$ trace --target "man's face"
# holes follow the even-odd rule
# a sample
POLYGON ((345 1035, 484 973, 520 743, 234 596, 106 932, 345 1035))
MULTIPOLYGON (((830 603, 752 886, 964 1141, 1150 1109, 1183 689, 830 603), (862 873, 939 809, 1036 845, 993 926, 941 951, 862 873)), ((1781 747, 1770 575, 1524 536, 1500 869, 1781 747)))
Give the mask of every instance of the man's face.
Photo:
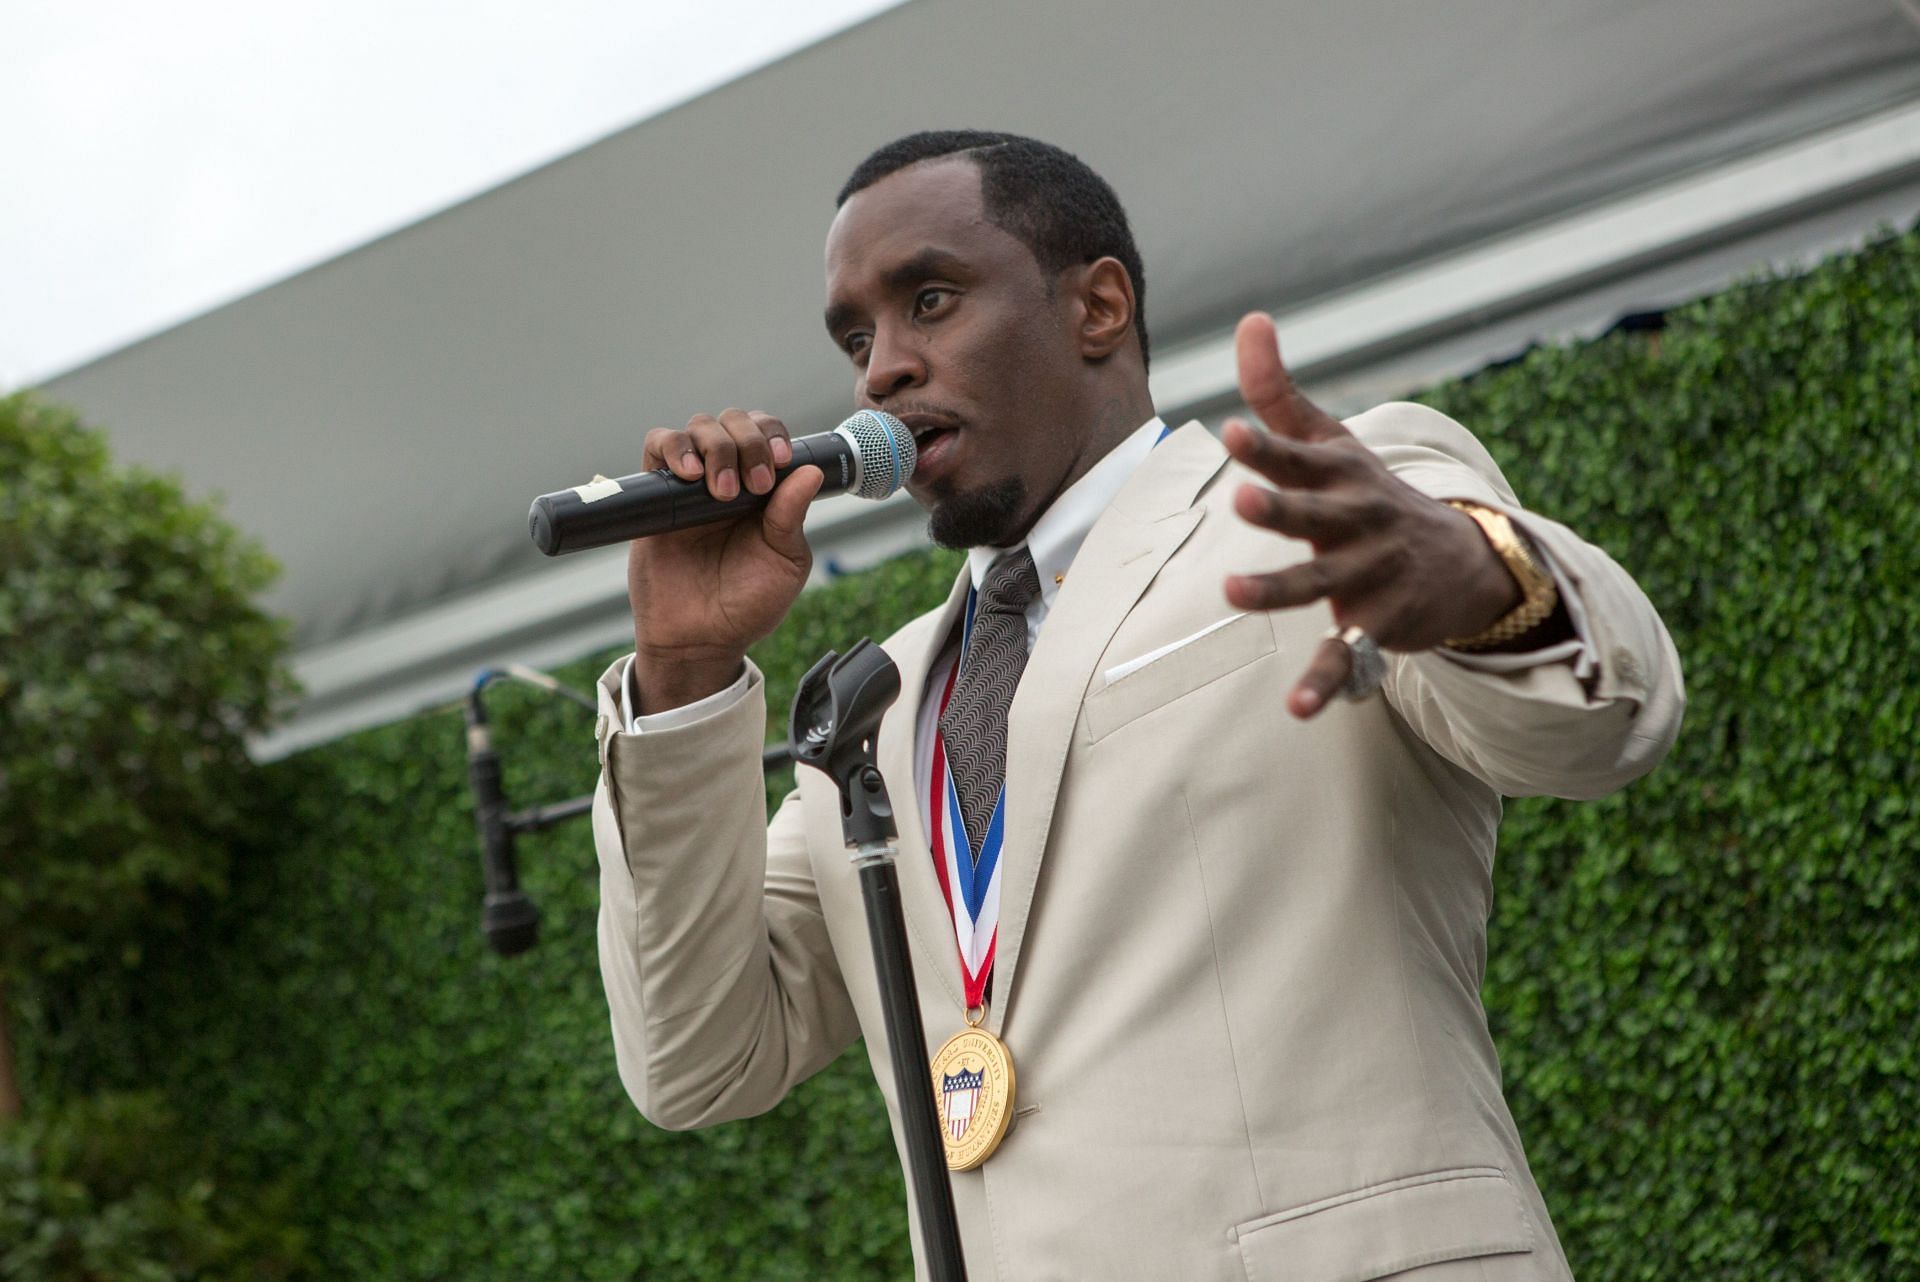
POLYGON ((1034 518, 1060 492, 1086 445, 1088 428, 1076 399, 1082 362, 1074 338, 1074 306, 1066 291, 1055 292, 1025 243, 987 220, 981 195, 979 170, 969 159, 928 161, 897 172, 847 199, 831 227, 826 246, 828 330, 855 367, 855 403, 894 414, 915 433, 920 459, 908 490, 929 512, 933 539, 946 546, 1009 546, 1024 537, 1034 518))

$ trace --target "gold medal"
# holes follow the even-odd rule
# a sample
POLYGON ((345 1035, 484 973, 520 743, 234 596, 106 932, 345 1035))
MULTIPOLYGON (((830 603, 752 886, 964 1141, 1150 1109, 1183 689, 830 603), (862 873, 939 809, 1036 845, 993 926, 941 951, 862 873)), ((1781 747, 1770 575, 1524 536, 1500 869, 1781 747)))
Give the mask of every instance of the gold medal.
POLYGON ((948 1168, 957 1171, 972 1170, 986 1161, 1005 1136, 1012 1115, 1015 1086, 1014 1064, 1007 1047, 998 1039, 979 1025, 986 1014, 982 1006, 977 1017, 970 1009, 967 1018, 968 1027, 951 1037, 932 1058, 931 1069, 948 1168))

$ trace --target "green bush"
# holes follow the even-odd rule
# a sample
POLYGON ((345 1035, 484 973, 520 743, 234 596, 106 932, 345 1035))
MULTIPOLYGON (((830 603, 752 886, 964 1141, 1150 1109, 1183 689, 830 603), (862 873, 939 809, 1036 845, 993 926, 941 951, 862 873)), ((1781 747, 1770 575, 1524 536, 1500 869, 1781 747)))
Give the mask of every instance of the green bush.
POLYGON ((45 1026, 48 994, 71 990, 73 1010, 132 1012, 126 979, 149 951, 177 936, 227 875, 231 840, 245 828, 251 766, 244 735, 262 729, 292 685, 285 668, 286 628, 252 603, 276 568, 208 505, 187 502, 176 481, 112 463, 103 437, 67 412, 23 394, 0 399, 0 941, 0 1171, 0 1276, 12 1279, 207 1279, 290 1276, 301 1238, 251 1195, 235 1195, 179 1137, 157 1095, 112 1096, 53 1105, 64 1092, 54 1073, 18 1123, 8 991, 24 991, 28 1011, 45 1026))
POLYGON ((1866 1279, 1920 1277, 1920 800, 1920 687, 1912 672, 1920 608, 1920 236, 1912 233, 1794 280, 1740 289, 1679 311, 1663 333, 1550 351, 1435 394, 1431 403, 1492 433, 1490 445, 1527 501, 1566 519, 1629 566, 1661 608, 1683 656, 1690 700, 1678 747, 1656 774, 1598 805, 1519 804, 1502 827, 1486 997, 1521 1132, 1577 1273, 1584 1278, 1866 1279))
MULTIPOLYGON (((616 1077, 593 940, 598 897, 590 838, 582 822, 519 842, 521 880, 542 910, 542 943, 531 954, 505 961, 486 951, 478 928, 481 891, 458 715, 450 708, 312 750, 275 766, 255 803, 276 818, 276 830, 239 860, 231 896, 211 909, 198 947, 180 963, 149 975, 131 1007, 43 1021, 35 1043, 67 1078, 123 1087, 156 1082, 191 1107, 195 1127, 223 1139, 243 1176, 290 1175, 307 1193, 302 1209, 328 1276, 371 1279, 864 1278, 896 1271, 907 1250, 903 1195, 877 1092, 858 1050, 757 1122, 682 1136, 657 1131, 638 1116, 616 1077)), ((590 716, 572 704, 511 684, 488 695, 509 796, 517 806, 582 794, 595 782, 590 716)), ((861 627, 881 635, 944 592, 949 559, 922 553, 803 597, 789 624, 797 634, 840 641, 845 597, 867 601, 861 627)), ((803 664, 773 641, 760 656, 790 682, 803 664)), ((597 658, 556 674, 585 690, 605 661, 597 658)))
MULTIPOLYGON (((1920 237, 1908 234, 1790 281, 1758 284, 1677 311, 1661 334, 1620 333, 1568 350, 1542 350, 1429 397, 1481 433, 1527 502, 1578 527, 1629 565, 1668 618, 1687 666, 1690 715, 1673 758, 1650 778, 1601 803, 1519 802, 1503 829, 1486 993, 1522 1134, 1576 1270, 1582 1279, 1872 1280, 1920 1275, 1920 1014, 1915 732, 1920 692, 1910 673, 1920 541, 1914 458, 1920 450, 1920 237)), ((450 709, 367 732, 275 765, 256 802, 276 823, 247 853, 191 956, 110 1009, 39 999, 30 1030, 39 1072, 82 1087, 160 1085, 192 1125, 263 1175, 289 1168, 305 1190, 299 1214, 329 1275, 360 1278, 864 1278, 908 1271, 901 1179, 863 1055, 852 1054, 764 1118, 685 1135, 656 1132, 637 1117, 616 1079, 595 960, 593 854, 583 824, 521 842, 523 880, 544 910, 544 942, 513 962, 484 953, 459 720, 450 709)), ((824 648, 888 629, 941 597, 956 559, 926 553, 816 591, 760 653, 778 716, 796 675, 824 648)), ((583 712, 507 689, 493 706, 517 805, 584 793, 596 772, 583 712)), ((609 655, 559 674, 583 688, 609 655)))
POLYGON ((292 688, 284 663, 288 629, 253 604, 277 567, 206 504, 188 502, 171 478, 112 465, 104 437, 68 412, 22 393, 0 399, 0 788, 0 985, 24 972, 138 962, 141 939, 180 925, 191 894, 219 888, 226 875, 229 840, 241 823, 248 775, 245 735, 263 729, 292 688))
POLYGON ((39 1109, 29 1121, 0 1127, 0 1277, 17 1282, 273 1282, 298 1276, 305 1249, 305 1234, 291 1222, 292 1198, 288 1189, 236 1190, 216 1178, 202 1144, 189 1143, 158 1096, 149 1093, 95 1097, 57 1108, 39 1109))

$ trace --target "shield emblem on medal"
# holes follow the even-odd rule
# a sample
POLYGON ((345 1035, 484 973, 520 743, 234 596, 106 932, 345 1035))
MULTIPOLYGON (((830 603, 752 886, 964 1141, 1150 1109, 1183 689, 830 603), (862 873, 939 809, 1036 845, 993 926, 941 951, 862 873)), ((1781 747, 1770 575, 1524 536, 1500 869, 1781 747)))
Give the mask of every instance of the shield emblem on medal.
POLYGON ((984 1071, 963 1069, 956 1073, 942 1075, 942 1111, 950 1138, 957 1143, 962 1139, 974 1117, 984 1077, 984 1071))

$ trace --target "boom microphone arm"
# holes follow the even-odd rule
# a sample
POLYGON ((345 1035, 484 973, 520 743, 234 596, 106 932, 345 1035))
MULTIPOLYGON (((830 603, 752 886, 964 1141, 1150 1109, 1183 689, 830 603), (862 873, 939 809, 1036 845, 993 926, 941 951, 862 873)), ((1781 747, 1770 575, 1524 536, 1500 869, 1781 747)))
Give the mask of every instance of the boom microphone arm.
MULTIPOLYGON (((489 946, 501 956, 514 956, 531 948, 538 939, 538 908, 518 885, 515 840, 522 833, 538 832, 592 812, 592 794, 515 811, 509 810, 502 782, 501 757, 494 745, 484 701, 484 691, 497 680, 510 679, 528 683, 597 712, 593 699, 534 669, 512 663, 500 669, 485 669, 477 674, 464 703, 469 778, 485 888, 481 925, 489 946)), ((772 771, 788 764, 790 757, 786 744, 773 744, 763 749, 763 770, 772 771)))

